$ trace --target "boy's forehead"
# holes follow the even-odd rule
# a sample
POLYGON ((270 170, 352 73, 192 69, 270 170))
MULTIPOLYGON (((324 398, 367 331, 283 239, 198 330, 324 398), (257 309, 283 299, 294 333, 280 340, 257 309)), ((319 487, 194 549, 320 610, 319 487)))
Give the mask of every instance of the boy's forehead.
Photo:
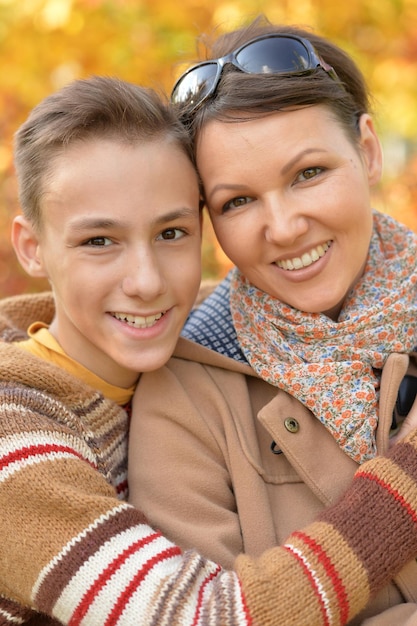
POLYGON ((199 186, 195 169, 184 152, 174 143, 149 142, 129 145, 115 141, 102 139, 98 141, 79 142, 67 148, 57 159, 53 167, 46 177, 42 198, 42 210, 45 220, 54 222, 55 226, 73 230, 124 228, 132 227, 139 223, 148 226, 162 224, 179 219, 189 219, 199 217, 199 186))
MULTIPOLYGON (((113 136, 92 136, 82 140, 78 139, 64 147, 52 155, 43 182, 44 190, 52 191, 56 185, 75 175, 85 179, 85 166, 89 168, 88 177, 94 176, 105 184, 112 174, 116 170, 121 159, 125 160, 125 165, 135 167, 142 161, 140 169, 137 169, 135 178, 138 183, 146 183, 146 177, 151 177, 159 174, 158 169, 162 164, 168 175, 175 170, 175 176, 186 179, 190 177, 190 171, 198 184, 196 170, 185 150, 179 143, 167 137, 163 141, 159 138, 147 139, 137 139, 129 142, 121 138, 113 136), (176 165, 180 160, 182 170, 176 165)), ((165 177, 160 179, 158 187, 164 184, 165 177)))
POLYGON ((84 222, 89 219, 119 220, 122 214, 129 214, 132 219, 135 211, 142 215, 154 213, 164 221, 167 213, 180 211, 185 208, 198 210, 199 196, 199 186, 196 171, 182 147, 172 141, 139 141, 128 143, 113 137, 92 137, 84 141, 78 141, 65 147, 57 156, 46 173, 43 183, 42 206, 62 211, 62 218, 69 212, 77 216, 84 222))

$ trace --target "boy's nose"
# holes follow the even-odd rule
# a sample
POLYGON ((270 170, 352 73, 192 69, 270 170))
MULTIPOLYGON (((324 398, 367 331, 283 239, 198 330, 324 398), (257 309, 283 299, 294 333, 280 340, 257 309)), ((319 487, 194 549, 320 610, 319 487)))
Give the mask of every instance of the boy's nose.
POLYGON ((129 296, 134 297, 139 297, 144 300, 150 301, 160 295, 165 289, 165 280, 157 259, 151 252, 147 252, 136 255, 134 259, 130 259, 129 267, 125 268, 126 272, 122 282, 123 291, 129 296))

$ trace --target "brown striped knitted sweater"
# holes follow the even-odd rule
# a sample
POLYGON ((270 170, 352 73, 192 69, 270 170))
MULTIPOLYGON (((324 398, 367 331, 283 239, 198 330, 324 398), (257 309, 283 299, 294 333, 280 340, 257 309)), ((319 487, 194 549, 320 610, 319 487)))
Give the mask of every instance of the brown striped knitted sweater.
POLYGON ((273 549, 257 560, 241 556, 236 563, 237 573, 225 571, 191 551, 183 552, 147 525, 142 514, 124 501, 127 492, 126 465, 128 417, 123 410, 62 370, 13 346, 13 340, 23 338, 26 327, 34 320, 50 321, 54 311, 51 296, 43 294, 6 299, 0 305, 0 442, 0 625, 137 626, 217 626, 315 626, 345 624, 364 607, 372 594, 417 553, 417 433, 410 436, 387 457, 374 459, 361 467, 344 499, 321 515, 321 520, 290 536, 285 546, 273 549))

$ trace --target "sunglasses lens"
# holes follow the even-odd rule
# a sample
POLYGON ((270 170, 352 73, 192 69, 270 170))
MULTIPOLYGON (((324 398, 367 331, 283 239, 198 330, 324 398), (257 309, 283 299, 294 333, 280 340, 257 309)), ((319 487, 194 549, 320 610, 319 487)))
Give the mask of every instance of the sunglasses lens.
POLYGON ((179 80, 172 93, 172 103, 188 104, 192 105, 202 101, 210 91, 214 85, 217 73, 217 63, 206 63, 198 66, 192 69, 179 80))
POLYGON ((237 53, 236 58, 238 63, 245 72, 250 73, 284 73, 303 72, 312 68, 309 52, 301 41, 287 37, 271 37, 251 42, 237 53))

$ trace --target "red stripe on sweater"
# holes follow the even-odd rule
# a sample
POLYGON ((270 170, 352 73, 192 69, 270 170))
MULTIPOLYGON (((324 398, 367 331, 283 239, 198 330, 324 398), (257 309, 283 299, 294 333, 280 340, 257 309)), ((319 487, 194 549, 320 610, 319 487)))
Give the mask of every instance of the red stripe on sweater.
POLYGON ((115 626, 117 623, 126 605, 133 594, 143 581, 154 566, 168 559, 181 554, 180 548, 173 546, 161 552, 150 559, 146 563, 132 580, 119 597, 111 613, 103 626, 115 626))
POLYGON ((45 456, 51 453, 68 453, 78 458, 88 462, 93 468, 95 465, 71 447, 57 444, 38 444, 17 449, 10 453, 0 458, 0 470, 15 462, 18 462, 39 456, 45 456))
POLYGON ((192 626, 195 626, 198 622, 201 610, 203 594, 204 594, 204 590, 208 583, 214 579, 218 574, 221 570, 220 566, 217 566, 214 572, 210 574, 205 578, 200 587, 198 595, 197 608, 196 606, 195 616, 193 621, 192 626))
POLYGON ((146 545, 148 545, 161 536, 160 533, 154 533, 135 542, 115 558, 93 583, 84 595, 73 613, 67 626, 75 626, 79 624, 86 614, 96 597, 112 576, 131 555, 141 549, 146 545))
POLYGON ((128 486, 127 478, 116 485, 116 492, 119 494, 126 492, 127 492, 128 486))
MULTIPOLYGON (((205 578, 200 588, 198 596, 198 601, 196 609, 195 616, 193 621, 192 626, 197 626, 200 615, 203 599, 204 590, 208 583, 212 581, 222 570, 221 566, 217 566, 215 571, 205 578)), ((244 610, 244 614, 245 618, 246 626, 252 626, 252 619, 250 615, 249 610, 242 590, 240 586, 242 606, 244 610)))
POLYGON ((242 589, 240 579, 239 581, 239 588, 240 588, 242 604, 247 623, 247 626, 253 626, 253 620, 249 610, 249 608, 246 601, 246 598, 242 589))
POLYGON ((310 571, 300 556, 288 545, 282 546, 298 561, 302 568, 306 576, 310 582, 313 589, 313 592, 316 597, 318 601, 321 613, 323 618, 323 622, 324 626, 331 626, 331 625, 328 619, 326 609, 319 590, 313 577, 310 571))
POLYGON ((349 605, 348 598, 345 587, 340 576, 323 547, 319 544, 311 537, 300 531, 295 531, 293 534, 305 542, 314 553, 323 567, 331 581, 337 597, 341 615, 341 623, 346 623, 349 615, 349 605))
POLYGON ((384 489, 391 495, 392 495, 396 502, 398 502, 411 518, 416 525, 417 521, 417 514, 416 512, 400 493, 389 484, 382 479, 367 471, 363 471, 359 469, 356 473, 355 477, 360 476, 367 478, 371 480, 380 486, 384 489))

